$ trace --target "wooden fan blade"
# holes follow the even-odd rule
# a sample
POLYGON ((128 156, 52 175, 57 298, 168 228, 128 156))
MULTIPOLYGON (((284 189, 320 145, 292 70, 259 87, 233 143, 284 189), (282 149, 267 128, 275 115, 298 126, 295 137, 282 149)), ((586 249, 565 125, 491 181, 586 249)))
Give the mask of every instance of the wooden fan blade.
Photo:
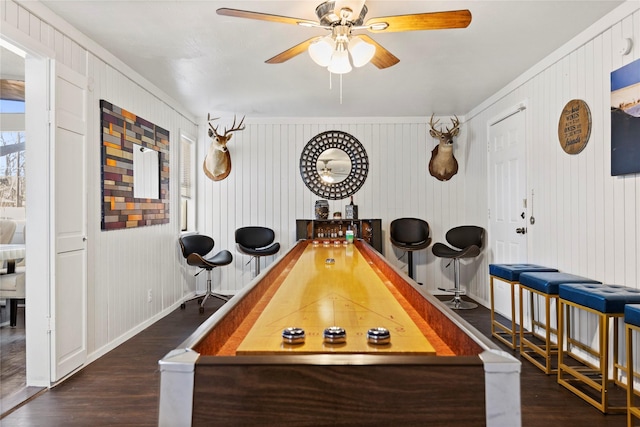
POLYGON ((271 64, 275 64, 284 62, 304 52, 308 49, 309 45, 315 41, 322 38, 322 36, 317 36, 309 39, 292 47, 269 59, 264 62, 271 64))
POLYGON ((361 35, 356 36, 362 38, 366 42, 375 45, 376 51, 373 57, 370 62, 374 65, 380 69, 388 68, 398 63, 399 59, 369 36, 361 34, 361 35))
POLYGON ((365 27, 381 23, 386 23, 388 27, 378 30, 370 28, 368 30, 375 33, 380 32, 397 32, 421 30, 430 30, 460 28, 466 28, 470 23, 472 18, 469 10, 459 10, 455 11, 436 12, 372 18, 365 23, 365 27))
POLYGON ((317 22, 304 19, 289 17, 285 16, 268 14, 264 13, 249 11, 227 8, 219 8, 216 12, 220 15, 227 16, 251 19, 280 23, 299 25, 300 24, 304 24, 314 26, 318 26, 317 22))

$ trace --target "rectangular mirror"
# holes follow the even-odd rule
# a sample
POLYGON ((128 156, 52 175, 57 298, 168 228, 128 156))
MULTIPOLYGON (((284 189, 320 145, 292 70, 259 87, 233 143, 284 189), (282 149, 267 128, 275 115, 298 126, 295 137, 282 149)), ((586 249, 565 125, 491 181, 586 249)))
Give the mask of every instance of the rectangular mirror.
POLYGON ((159 153, 153 149, 147 148, 137 144, 133 144, 133 174, 134 198, 138 198, 159 199, 160 167, 159 153))

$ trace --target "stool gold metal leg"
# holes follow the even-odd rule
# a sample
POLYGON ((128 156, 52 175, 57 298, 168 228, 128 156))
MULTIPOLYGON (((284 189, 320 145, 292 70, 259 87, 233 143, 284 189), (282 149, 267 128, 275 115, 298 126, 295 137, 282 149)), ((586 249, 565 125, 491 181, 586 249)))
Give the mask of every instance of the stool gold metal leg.
POLYGON ((516 325, 515 289, 516 282, 510 282, 503 279, 499 279, 509 285, 510 289, 511 315, 510 326, 505 325, 495 318, 495 297, 494 276, 490 276, 490 289, 491 311, 491 335, 515 351, 518 347, 519 332, 516 325))
POLYGON ((639 333, 640 333, 640 327, 634 325, 626 324, 625 328, 626 334, 626 356, 627 363, 626 367, 627 371, 627 426, 631 427, 638 424, 640 421, 640 406, 636 403, 638 399, 637 392, 634 388, 635 379, 640 376, 638 372, 635 371, 635 366, 634 364, 636 359, 635 354, 634 341, 633 337, 639 333))
POLYGON ((614 385, 626 388, 625 384, 619 379, 620 366, 618 345, 619 341, 619 334, 618 330, 620 313, 605 313, 568 301, 559 299, 560 312, 558 322, 558 383, 568 389, 599 410, 604 413, 618 413, 626 411, 626 406, 612 406, 610 394, 614 385), (597 316, 597 326, 598 330, 597 349, 591 345, 581 342, 578 337, 573 338, 571 328, 571 314, 576 315, 580 310, 597 316), (612 376, 608 374, 610 364, 612 368, 612 376), (568 364, 569 359, 573 360, 572 365, 568 364), (613 330, 611 335, 609 331, 611 326, 613 330))
MULTIPOLYGON (((556 300, 555 309, 558 310, 557 299, 557 295, 549 295, 519 284, 520 312, 519 318, 520 322, 519 326, 520 350, 521 356, 528 360, 547 374, 553 373, 557 370, 553 368, 553 355, 557 353, 557 345, 553 344, 551 340, 552 333, 557 334, 557 329, 552 326, 551 321, 551 301, 556 300), (529 311, 526 318, 529 325, 528 329, 525 328, 525 317, 523 311, 525 305, 524 300, 528 300, 529 311), (540 304, 544 304, 544 321, 539 320, 539 316, 540 304), (536 310, 536 301, 538 309, 536 310)), ((558 316, 556 313, 556 323, 558 316)))

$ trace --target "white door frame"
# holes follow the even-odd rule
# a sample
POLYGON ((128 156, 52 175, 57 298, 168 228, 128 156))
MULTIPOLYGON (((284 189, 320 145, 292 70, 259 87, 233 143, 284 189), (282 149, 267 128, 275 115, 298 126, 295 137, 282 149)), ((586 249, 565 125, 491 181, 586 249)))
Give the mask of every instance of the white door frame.
POLYGON ((28 83, 25 90, 26 106, 25 116, 27 141, 25 152, 28 165, 25 176, 28 183, 26 191, 27 202, 26 219, 28 226, 25 242, 28 253, 26 284, 25 316, 28 327, 26 337, 26 382, 28 386, 50 387, 50 327, 49 323, 51 274, 50 267, 51 239, 50 214, 51 204, 49 190, 50 170, 49 135, 49 84, 50 80, 49 59, 55 57, 54 51, 32 39, 26 34, 8 25, 2 25, 0 29, 0 37, 26 52, 25 65, 25 79, 28 83))

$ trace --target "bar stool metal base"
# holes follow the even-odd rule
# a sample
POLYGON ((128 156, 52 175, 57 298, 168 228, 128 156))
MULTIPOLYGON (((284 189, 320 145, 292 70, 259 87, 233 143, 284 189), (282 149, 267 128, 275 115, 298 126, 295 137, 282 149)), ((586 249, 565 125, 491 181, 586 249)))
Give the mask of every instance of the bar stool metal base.
POLYGON ((521 356, 528 360, 535 366, 542 370, 546 374, 550 374, 557 373, 557 366, 554 362, 557 358, 558 348, 557 343, 552 342, 552 335, 557 339, 558 299, 558 294, 546 294, 520 284, 519 288, 520 334, 520 352, 521 356), (535 317, 535 300, 538 299, 539 303, 544 305, 544 321, 535 317), (528 332, 525 327, 524 310, 525 300, 528 301, 529 309, 528 313, 530 328, 528 332), (555 319, 556 325, 552 324, 551 310, 552 304, 555 308, 555 319))
POLYGON ((181 303, 180 308, 185 310, 186 306, 186 303, 195 300, 197 300, 199 304, 199 312, 202 313, 204 312, 204 306, 208 298, 212 297, 220 299, 226 302, 230 299, 230 297, 220 294, 212 292, 211 270, 207 270, 207 276, 206 289, 205 293, 197 295, 186 300, 181 303))
POLYGON ((461 289, 460 284, 460 279, 459 264, 460 260, 457 258, 453 258, 454 266, 454 288, 448 290, 439 288, 445 291, 454 293, 453 299, 444 303, 449 307, 453 309, 459 309, 463 310, 474 309, 478 307, 478 304, 462 300, 461 296, 466 292, 461 289))
POLYGON ((515 288, 519 283, 502 278, 490 275, 490 294, 491 306, 490 310, 491 316, 491 332, 492 336, 511 348, 515 350, 519 347, 519 343, 518 339, 520 334, 519 326, 516 322, 515 288), (494 277, 506 283, 510 289, 510 298, 511 318, 510 323, 508 326, 499 321, 496 316, 494 290, 494 277))
POLYGON ((621 313, 603 313, 585 306, 560 298, 559 303, 558 334, 558 384, 566 388, 599 410, 603 413, 626 413, 627 407, 620 402, 616 405, 611 403, 610 395, 614 386, 620 386, 626 393, 626 384, 619 380, 619 372, 627 368, 619 362, 618 351, 619 319, 623 317, 621 313), (598 317, 598 348, 592 348, 581 342, 572 335, 571 318, 570 310, 582 310, 598 317), (595 365, 588 359, 570 351, 577 348, 598 361, 595 365), (609 332, 611 327, 613 335, 611 343, 609 332), (610 364, 613 370, 610 375, 610 364))
POLYGON ((478 304, 467 301, 462 300, 459 296, 455 296, 452 300, 444 302, 446 303, 444 304, 453 309, 458 309, 463 310, 474 309, 478 307, 478 304))
POLYGON ((637 391, 632 384, 636 384, 638 379, 638 374, 633 362, 637 360, 637 355, 635 354, 634 339, 634 335, 637 337, 640 332, 640 326, 632 324, 626 323, 625 326, 626 343, 627 379, 628 384, 627 391, 627 426, 630 427, 640 422, 640 405, 637 391))

